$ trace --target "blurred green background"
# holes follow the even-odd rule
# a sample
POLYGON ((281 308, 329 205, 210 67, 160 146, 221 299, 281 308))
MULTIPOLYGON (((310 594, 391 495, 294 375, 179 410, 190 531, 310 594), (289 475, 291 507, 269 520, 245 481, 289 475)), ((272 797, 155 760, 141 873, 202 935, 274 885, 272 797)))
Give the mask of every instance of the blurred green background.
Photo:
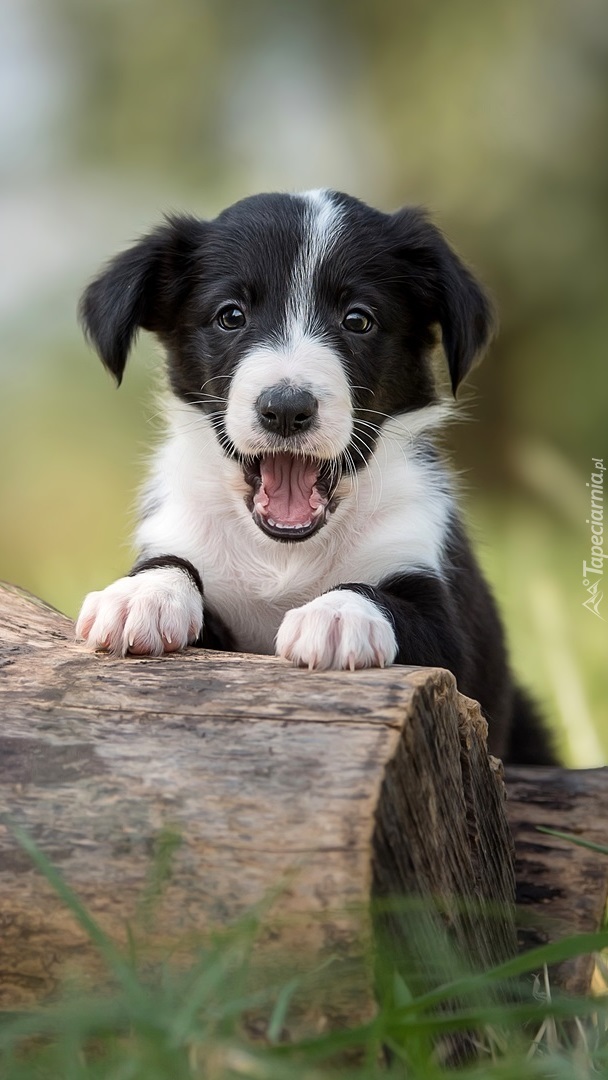
POLYGON ((501 336, 463 395, 467 421, 449 434, 477 547, 505 614, 516 669, 547 711, 569 764, 602 764, 608 749, 608 595, 598 616, 583 608, 582 562, 590 554, 588 531, 590 458, 608 457, 607 439, 608 11, 604 0, 315 0, 304 3, 268 0, 3 0, 0 45, 0 455, 0 576, 23 585, 73 616, 86 592, 109 582, 128 568, 132 504, 157 427, 152 389, 160 360, 151 340, 141 340, 119 394, 81 338, 74 315, 79 291, 98 266, 168 210, 187 209, 205 216, 253 191, 332 186, 389 210, 408 202, 424 203, 494 293, 501 317, 501 336))

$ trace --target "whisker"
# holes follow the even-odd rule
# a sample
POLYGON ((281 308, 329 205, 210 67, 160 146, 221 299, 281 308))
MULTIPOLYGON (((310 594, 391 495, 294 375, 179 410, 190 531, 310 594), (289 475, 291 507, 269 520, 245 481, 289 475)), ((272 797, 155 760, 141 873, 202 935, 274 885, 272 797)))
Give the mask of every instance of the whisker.
MULTIPOLYGON (((371 513, 375 513, 382 501, 383 487, 383 474, 381 470, 379 472, 379 489, 376 488, 375 473, 371 466, 370 462, 361 452, 357 446, 357 449, 363 458, 369 477, 372 497, 376 500, 371 513)), ((373 457, 373 450, 360 433, 353 433, 353 438, 361 444, 373 457)), ((388 457, 385 445, 384 447, 387 463, 388 457)))
MULTIPOLYGON (((205 389, 211 382, 215 381, 220 378, 228 380, 230 383, 234 377, 233 375, 224 375, 222 376, 215 376, 211 377, 204 382, 201 386, 199 392, 201 394, 204 396, 210 396, 205 393, 205 389)), ((228 399, 226 396, 221 399, 227 401, 228 399)), ((217 391, 216 390, 216 396, 221 397, 217 391)))
POLYGON ((358 503, 359 493, 359 479, 358 472, 351 454, 347 447, 344 452, 344 453, 349 469, 351 484, 351 490, 353 493, 355 498, 355 502, 358 503))
POLYGON ((374 424, 368 421, 363 420, 360 418, 355 418, 353 422, 354 426, 363 426, 369 429, 374 433, 379 436, 381 433, 381 429, 380 425, 374 424))
MULTIPOLYGON (((353 425, 356 429, 358 425, 362 425, 370 429, 372 433, 376 435, 379 444, 382 444, 385 452, 385 462, 388 466, 388 443, 394 445, 402 454, 407 464, 407 459, 405 449, 399 439, 386 432, 386 429, 363 420, 356 418, 353 425)), ((369 434, 366 430, 365 434, 369 434)))
POLYGON ((356 390, 362 390, 371 394, 373 394, 373 392, 371 388, 365 386, 359 385, 353 385, 352 384, 351 389, 356 390))
POLYGON ((357 407, 354 412, 365 412, 372 413, 390 420, 396 420, 396 416, 393 414, 388 414, 379 410, 375 409, 365 408, 361 407, 357 407))
POLYGON ((201 429, 201 421, 208 420, 212 420, 216 418, 221 418, 224 414, 222 410, 219 410, 214 412, 201 414, 201 416, 183 424, 179 423, 179 429, 180 433, 188 433, 192 431, 201 429))
MULTIPOLYGON (((361 459, 363 466, 367 471, 369 478, 372 496, 375 496, 376 485, 375 484, 374 475, 371 469, 367 458, 360 448, 357 442, 361 441, 362 445, 369 451, 369 447, 358 437, 353 433, 352 439, 353 443, 353 449, 361 459)), ((377 499, 375 508, 374 506, 374 512, 379 503, 377 499)))
POLYGON ((351 437, 356 439, 359 443, 361 445, 367 450, 369 454, 373 454, 373 446, 369 444, 365 437, 366 433, 362 433, 354 430, 351 437))
MULTIPOLYGON (((389 460, 388 449, 388 441, 384 436, 382 431, 377 427, 364 421, 356 420, 355 423, 355 430, 357 425, 358 424, 362 424, 371 429, 371 434, 375 435, 377 440, 377 445, 381 445, 384 451, 385 465, 388 469, 389 460)), ((360 439, 363 441, 363 435, 359 430, 358 434, 360 439)), ((367 430, 364 434, 369 438, 370 434, 367 430)), ((374 452, 373 448, 369 446, 370 454, 374 452)), ((395 442, 395 440, 390 440, 391 442, 395 442)), ((395 444, 399 447, 398 443, 395 444)))

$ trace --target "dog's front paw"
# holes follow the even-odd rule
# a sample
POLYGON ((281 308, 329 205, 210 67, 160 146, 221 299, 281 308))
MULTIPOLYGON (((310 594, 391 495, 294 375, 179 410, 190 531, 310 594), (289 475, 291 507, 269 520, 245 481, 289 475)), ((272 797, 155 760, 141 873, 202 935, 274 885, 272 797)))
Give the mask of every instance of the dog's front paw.
POLYGON ((383 666, 393 663, 397 653, 397 645, 392 624, 388 618, 372 600, 350 590, 336 590, 321 596, 299 608, 290 610, 284 617, 277 636, 276 653, 298 665, 321 670, 336 670, 383 666))
POLYGON ((91 648, 119 655, 159 655, 180 650, 197 640, 202 628, 203 612, 201 595, 187 573, 175 568, 156 568, 143 571, 132 577, 121 578, 100 592, 89 593, 84 602, 76 626, 76 637, 85 640, 91 648))

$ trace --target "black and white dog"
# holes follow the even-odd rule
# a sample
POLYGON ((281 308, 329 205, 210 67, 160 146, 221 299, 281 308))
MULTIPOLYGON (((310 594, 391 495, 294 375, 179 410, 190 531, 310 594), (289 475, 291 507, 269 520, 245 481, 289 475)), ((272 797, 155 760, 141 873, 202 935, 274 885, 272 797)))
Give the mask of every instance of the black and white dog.
POLYGON ((209 222, 177 215, 114 259, 85 292, 80 309, 84 326, 102 360, 119 384, 138 329, 153 331, 166 350, 169 384, 166 433, 144 496, 136 538, 140 556, 131 574, 85 598, 76 633, 93 648, 117 654, 162 654, 197 642, 211 648, 272 653, 310 669, 352 669, 397 663, 441 666, 453 671, 461 691, 479 700, 490 725, 490 750, 510 760, 545 763, 552 755, 534 712, 511 681, 498 614, 464 535, 447 473, 430 438, 449 412, 437 391, 430 361, 439 330, 454 392, 487 345, 492 331, 492 310, 479 284, 423 213, 416 207, 385 215, 344 194, 320 189, 299 195, 269 194, 244 199, 209 222))

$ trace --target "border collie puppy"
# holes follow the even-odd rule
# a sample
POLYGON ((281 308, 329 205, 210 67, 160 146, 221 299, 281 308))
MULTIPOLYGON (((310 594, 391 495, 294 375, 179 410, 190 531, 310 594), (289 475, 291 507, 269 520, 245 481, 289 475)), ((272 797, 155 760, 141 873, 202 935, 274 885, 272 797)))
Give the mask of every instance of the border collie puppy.
POLYGON ((431 357, 440 335, 454 393, 491 338, 493 314, 481 286, 420 209, 406 208, 390 216, 336 191, 320 190, 297 195, 269 194, 243 199, 210 222, 177 215, 115 258, 87 289, 80 304, 84 329, 118 384, 139 328, 153 332, 165 348, 170 389, 166 411, 167 430, 144 494, 136 539, 140 557, 129 575, 86 597, 75 632, 93 648, 119 655, 159 655, 197 643, 210 648, 273 653, 309 669, 350 669, 399 664, 442 666, 455 674, 460 691, 478 700, 489 723, 490 751, 517 762, 549 762, 552 755, 535 715, 510 676, 499 617, 461 526, 449 475, 433 447, 431 434, 448 414, 433 379, 431 357))

